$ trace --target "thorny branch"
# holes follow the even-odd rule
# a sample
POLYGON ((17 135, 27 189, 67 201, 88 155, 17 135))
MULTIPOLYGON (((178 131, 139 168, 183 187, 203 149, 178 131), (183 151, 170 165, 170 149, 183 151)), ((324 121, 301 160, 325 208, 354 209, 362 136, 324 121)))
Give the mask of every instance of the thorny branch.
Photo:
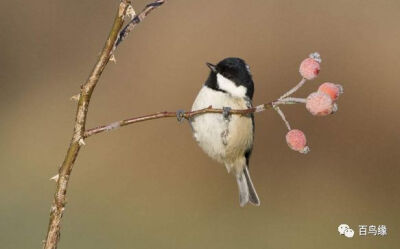
MULTIPOLYGON (((85 127, 89 103, 94 89, 101 75, 112 55, 117 41, 122 42, 121 37, 126 37, 127 31, 120 31, 123 25, 127 10, 130 5, 130 1, 126 0, 121 0, 117 12, 113 25, 102 51, 95 65, 86 82, 81 86, 75 119, 73 135, 64 160, 59 170, 58 175, 54 178, 57 182, 56 186, 56 190, 51 208, 47 235, 43 247, 45 249, 56 249, 60 238, 60 227, 62 216, 64 212, 66 203, 66 193, 71 172, 75 161, 78 155, 80 148, 84 143, 84 137, 85 127)), ((164 3, 164 0, 159 0, 151 4, 146 6, 145 10, 134 18, 129 25, 128 32, 137 24, 141 22, 150 11, 164 3)))

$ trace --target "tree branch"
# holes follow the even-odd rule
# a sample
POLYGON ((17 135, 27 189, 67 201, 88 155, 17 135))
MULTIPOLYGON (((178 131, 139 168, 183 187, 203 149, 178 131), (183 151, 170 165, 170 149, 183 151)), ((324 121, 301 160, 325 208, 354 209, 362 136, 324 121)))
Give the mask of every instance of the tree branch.
POLYGON ((148 4, 147 4, 140 14, 135 16, 121 31, 119 36, 115 45, 115 48, 123 41, 134 28, 136 25, 143 21, 144 18, 154 9, 162 5, 165 1, 166 0, 158 0, 152 3, 148 4))
MULTIPOLYGON (((107 125, 98 126, 98 127, 90 129, 85 131, 84 136, 86 138, 99 133, 116 129, 127 125, 136 123, 155 119, 166 118, 171 118, 173 117, 179 120, 183 118, 188 120, 193 117, 201 114, 210 113, 222 113, 225 111, 222 109, 215 109, 210 106, 206 108, 195 111, 185 112, 176 111, 178 112, 169 112, 167 111, 155 113, 143 116, 130 118, 114 122, 107 125)), ((230 110, 228 114, 240 115, 244 115, 256 112, 265 110, 272 107, 272 102, 267 104, 263 104, 259 106, 253 108, 238 110, 230 110)))
POLYGON ((307 80, 305 78, 301 78, 303 79, 295 86, 279 98, 280 99, 281 99, 285 98, 289 96, 298 90, 305 84, 307 80))
MULTIPOLYGON (((206 113, 219 113, 221 114, 225 111, 222 109, 215 109, 210 106, 206 108, 194 111, 186 112, 179 111, 175 112, 169 112, 167 111, 155 113, 137 117, 130 118, 114 122, 109 124, 96 127, 85 131, 84 138, 90 137, 90 136, 107 131, 110 131, 121 127, 140 122, 163 118, 176 118, 179 120, 183 118, 188 120, 195 116, 206 113)), ((288 97, 289 98, 280 99, 264 104, 259 105, 255 107, 246 109, 234 109, 229 111, 229 114, 238 115, 247 115, 247 114, 265 111, 266 109, 277 108, 278 105, 289 104, 304 103, 304 99, 288 97)), ((287 124, 287 122, 284 118, 285 124, 287 124)), ((281 118, 283 116, 280 114, 281 118)))
MULTIPOLYGON (((127 9, 131 2, 126 0, 121 0, 113 25, 99 58, 87 80, 81 87, 75 119, 73 134, 71 141, 64 160, 59 170, 57 179, 56 190, 51 208, 48 230, 43 249, 56 249, 57 247, 60 236, 60 227, 62 216, 64 212, 66 203, 66 194, 69 180, 72 169, 79 152, 80 148, 84 143, 83 141, 89 103, 94 89, 111 56, 118 38, 121 37, 120 32, 123 25, 127 9)), ((150 11, 145 9, 146 11, 143 12, 136 17, 141 21, 150 11)), ((163 1, 157 1, 152 4, 158 4, 157 6, 153 6, 153 8, 161 5, 163 1)))

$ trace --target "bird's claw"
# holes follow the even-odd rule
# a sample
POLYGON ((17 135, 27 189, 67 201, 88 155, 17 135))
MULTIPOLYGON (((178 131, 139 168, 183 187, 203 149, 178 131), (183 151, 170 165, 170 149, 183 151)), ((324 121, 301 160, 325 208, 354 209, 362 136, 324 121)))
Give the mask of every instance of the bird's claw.
POLYGON ((176 115, 178 122, 182 122, 182 121, 184 118, 185 111, 183 110, 178 110, 176 113, 176 115))
POLYGON ((224 119, 228 119, 227 120, 229 119, 230 111, 233 109, 230 107, 223 107, 223 114, 222 112, 224 119))

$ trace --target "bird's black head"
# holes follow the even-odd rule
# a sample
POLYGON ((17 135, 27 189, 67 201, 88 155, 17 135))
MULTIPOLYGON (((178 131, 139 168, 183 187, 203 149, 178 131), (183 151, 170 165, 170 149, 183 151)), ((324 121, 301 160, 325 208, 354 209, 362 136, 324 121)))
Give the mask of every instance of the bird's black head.
POLYGON ((243 59, 237 58, 225 58, 216 65, 209 63, 206 64, 211 70, 209 77, 206 82, 205 85, 215 90, 226 92, 230 94, 235 97, 246 97, 252 100, 254 92, 254 85, 250 71, 248 66, 243 59))

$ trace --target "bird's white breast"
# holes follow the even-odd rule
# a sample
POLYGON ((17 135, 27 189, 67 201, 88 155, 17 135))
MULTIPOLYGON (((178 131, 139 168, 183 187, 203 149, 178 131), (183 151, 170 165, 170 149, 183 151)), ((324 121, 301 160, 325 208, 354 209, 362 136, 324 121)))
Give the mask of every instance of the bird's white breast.
MULTIPOLYGON (((229 164, 235 164, 236 160, 243 160, 245 151, 251 147, 253 142, 253 127, 251 117, 236 115, 231 115, 227 121, 222 114, 214 113, 207 113, 196 116, 192 121, 193 134, 200 147, 212 158, 222 163, 229 164)), ((224 92, 213 90, 206 86, 203 86, 193 104, 192 110, 196 110, 205 108, 211 106, 215 108, 231 107, 233 109, 245 109, 252 105, 243 98, 238 98, 224 92)))

